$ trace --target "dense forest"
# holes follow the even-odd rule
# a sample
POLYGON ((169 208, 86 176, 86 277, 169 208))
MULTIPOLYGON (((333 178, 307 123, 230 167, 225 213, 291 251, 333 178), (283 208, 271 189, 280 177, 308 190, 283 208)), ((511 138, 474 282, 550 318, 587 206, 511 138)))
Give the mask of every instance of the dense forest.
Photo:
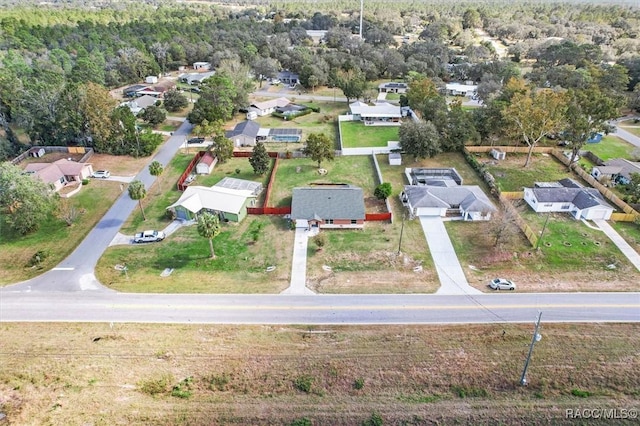
MULTIPOLYGON (((238 74, 273 76, 280 68, 298 72, 303 86, 331 85, 348 91, 355 87, 354 97, 367 97, 367 82, 383 78, 428 81, 438 87, 450 80, 480 82, 479 94, 485 102, 511 98, 503 93, 509 77, 522 76, 540 87, 583 90, 597 86, 599 91, 637 109, 640 74, 640 9, 635 2, 555 1, 474 1, 466 2, 426 1, 365 1, 363 39, 352 36, 360 31, 359 1, 258 1, 178 2, 165 0, 131 1, 52 1, 48 3, 2 0, 0 14, 0 158, 8 158, 24 147, 21 143, 58 145, 75 144, 94 145, 98 150, 126 155, 138 136, 134 118, 115 105, 107 90, 200 61, 210 61, 221 76, 212 83, 233 91, 231 113, 245 104, 248 86, 238 74), (328 30, 325 43, 315 46, 305 30, 328 30), (487 37, 498 39, 507 49, 507 55, 501 55, 487 37), (411 43, 403 42, 404 35, 411 35, 411 43)), ((490 137, 489 113, 481 112, 474 117, 478 140, 490 137)), ((413 98, 413 103, 425 117, 438 115, 433 103, 413 98)), ((152 135, 140 135, 144 146, 153 147, 152 135)))

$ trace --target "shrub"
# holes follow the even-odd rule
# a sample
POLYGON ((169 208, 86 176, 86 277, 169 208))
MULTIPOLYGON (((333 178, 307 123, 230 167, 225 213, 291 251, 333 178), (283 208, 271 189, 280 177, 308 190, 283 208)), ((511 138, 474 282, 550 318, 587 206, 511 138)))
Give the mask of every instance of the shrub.
POLYGON ((365 382, 363 378, 357 378, 354 382, 354 388, 358 390, 363 389, 365 382))
POLYGON ((35 253, 32 256, 29 261, 28 266, 32 267, 35 266, 39 266, 41 262, 45 260, 48 256, 48 253, 42 250, 40 250, 35 253))
POLYGON ((372 413, 370 418, 363 422, 363 426, 382 426, 383 424, 383 420, 380 414, 373 412, 375 413, 372 413))
POLYGON ((575 396, 583 398, 586 398, 592 395, 591 394, 590 392, 578 389, 572 389, 571 392, 572 395, 575 396))
POLYGON ((225 372, 220 375, 216 375, 212 376, 208 379, 208 385, 210 390, 215 390, 222 391, 226 390, 226 387, 230 380, 229 376, 225 372))
POLYGON ((374 191, 374 195, 377 199, 381 200, 385 200, 386 199, 391 195, 392 191, 392 187, 390 183, 388 182, 384 182, 377 186, 374 191))
POLYGON ((82 185, 88 185, 90 182, 90 180, 86 178, 84 179, 82 179, 82 185))
POLYGON ((138 387, 141 392, 152 396, 155 395, 165 393, 168 391, 168 385, 174 380, 170 374, 166 374, 159 377, 145 380, 139 382, 138 387))
POLYGON ((192 377, 187 377, 177 384, 173 386, 171 393, 171 397, 172 396, 184 399, 188 399, 192 396, 191 387, 192 381, 192 377))
POLYGON ((312 421, 305 417, 294 420, 290 425, 291 426, 312 426, 312 421))
POLYGON ((294 380, 294 384, 297 389, 306 393, 310 393, 314 380, 313 376, 303 375, 298 377, 294 380))
POLYGON ((325 246, 327 241, 326 238, 325 234, 321 233, 318 233, 313 239, 314 242, 318 248, 321 248, 325 246))

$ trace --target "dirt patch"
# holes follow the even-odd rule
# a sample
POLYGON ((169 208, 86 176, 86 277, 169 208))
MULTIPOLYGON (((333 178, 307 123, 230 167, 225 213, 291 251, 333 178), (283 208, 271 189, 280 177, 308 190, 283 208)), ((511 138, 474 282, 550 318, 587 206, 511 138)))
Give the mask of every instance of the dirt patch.
POLYGON ((380 200, 374 197, 365 197, 365 211, 369 213, 386 213, 387 209, 386 204, 384 200, 380 200))
POLYGON ((92 165, 94 170, 109 170, 112 175, 121 176, 133 176, 140 172, 149 162, 149 157, 136 158, 128 156, 117 156, 105 154, 95 154, 88 160, 92 165))

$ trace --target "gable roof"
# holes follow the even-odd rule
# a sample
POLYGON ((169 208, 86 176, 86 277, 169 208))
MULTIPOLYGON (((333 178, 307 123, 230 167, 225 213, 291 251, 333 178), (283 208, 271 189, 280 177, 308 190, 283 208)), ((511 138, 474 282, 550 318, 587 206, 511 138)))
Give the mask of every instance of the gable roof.
MULTIPOLYGON (((618 158, 606 162, 604 166, 611 167, 619 167, 620 170, 613 174, 618 174, 623 176, 628 179, 631 179, 630 173, 640 173, 640 162, 632 162, 626 159, 618 158)), ((602 171, 601 167, 598 168, 602 171)))
POLYGON ((283 107, 288 105, 292 102, 283 96, 279 98, 273 99, 267 101, 261 102, 255 102, 250 105, 260 110, 267 110, 272 108, 283 107))
POLYGON ((70 161, 66 159, 60 159, 52 163, 30 163, 25 168, 25 172, 34 172, 40 179, 46 183, 51 183, 59 180, 65 176, 80 176, 84 168, 90 166, 86 163, 79 163, 74 161, 70 161))
POLYGON ((378 87, 381 88, 404 88, 404 89, 408 88, 408 84, 403 82, 387 82, 385 83, 380 83, 378 87))
POLYGON ((136 103, 139 108, 143 109, 155 104, 158 100, 157 98, 149 95, 144 95, 142 96, 137 98, 129 103, 130 105, 136 103))
POLYGON ((404 191, 408 198, 412 207, 417 208, 423 207, 450 208, 454 208, 459 207, 466 211, 496 211, 496 209, 489 199, 480 187, 472 185, 446 187, 448 186, 426 186, 408 185, 404 187, 404 191))
POLYGON ((349 105, 351 113, 357 115, 364 117, 401 117, 401 111, 400 107, 386 102, 379 102, 372 106, 362 102, 355 102, 349 105))
POLYGON ((603 198, 599 191, 593 188, 575 187, 535 187, 531 189, 537 201, 545 203, 573 203, 578 209, 583 209, 599 205, 613 209, 603 198))
POLYGON ((210 153, 212 152, 207 151, 201 158, 198 164, 203 163, 209 166, 214 162, 214 156, 210 153))
POLYGON ((205 209, 230 213, 239 214, 247 199, 254 196, 251 191, 237 190, 216 186, 210 188, 201 186, 189 186, 175 203, 166 208, 168 209, 180 206, 194 213, 198 213, 200 210, 205 209))
POLYGON ((320 186, 294 188, 292 194, 291 219, 295 219, 365 219, 365 209, 363 193, 361 188, 349 185, 318 185, 320 186))
POLYGON ((256 138, 260 129, 260 125, 254 121, 248 120, 247 121, 241 122, 236 125, 233 130, 228 131, 224 134, 228 138, 232 138, 236 136, 243 135, 252 138, 256 138))

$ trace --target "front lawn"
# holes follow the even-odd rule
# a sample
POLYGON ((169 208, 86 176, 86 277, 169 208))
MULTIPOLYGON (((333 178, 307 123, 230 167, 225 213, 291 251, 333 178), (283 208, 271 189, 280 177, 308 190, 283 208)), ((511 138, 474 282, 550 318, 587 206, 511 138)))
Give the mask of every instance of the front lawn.
POLYGON ((273 216, 250 216, 240 223, 227 223, 222 225, 222 231, 213 241, 216 259, 209 259, 209 241, 199 235, 195 226, 181 228, 162 242, 131 246, 115 246, 108 248, 96 267, 96 275, 103 284, 119 291, 157 293, 278 293, 289 285, 291 260, 294 235, 283 218, 273 216), (114 269, 115 264, 127 265, 127 274, 114 269), (173 268, 171 275, 164 277, 159 276, 167 268, 173 268), (275 266, 277 270, 270 272, 265 271, 268 266, 275 266))
POLYGON ((346 121, 340 123, 342 138, 342 148, 349 148, 376 147, 387 147, 387 141, 399 141, 399 126, 365 126, 361 121, 346 121))
POLYGON ((11 234, 0 218, 0 286, 29 279, 41 274, 55 266, 73 251, 106 212, 121 193, 119 183, 100 180, 91 180, 89 184, 84 186, 81 191, 68 200, 80 213, 75 223, 70 227, 56 217, 52 216, 41 225, 38 231, 25 236, 11 234), (46 255, 41 257, 41 261, 39 265, 31 267, 29 262, 37 251, 43 251, 46 255))
POLYGON ((617 158, 623 158, 630 159, 632 153, 635 148, 634 146, 621 139, 616 136, 609 135, 604 137, 599 143, 587 144, 584 145, 583 149, 590 151, 604 161, 617 158))

